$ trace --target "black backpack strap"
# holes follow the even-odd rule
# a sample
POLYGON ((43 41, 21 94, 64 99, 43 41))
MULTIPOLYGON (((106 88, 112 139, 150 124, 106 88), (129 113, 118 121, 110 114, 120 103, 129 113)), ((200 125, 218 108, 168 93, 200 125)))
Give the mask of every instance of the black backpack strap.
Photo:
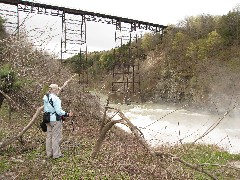
MULTIPOLYGON (((49 101, 49 94, 46 94, 47 97, 49 102, 54 109, 55 109, 53 104, 52 97, 49 101)), ((55 113, 56 115, 57 122, 58 121, 60 120, 60 116, 55 112, 53 114, 55 113)))
POLYGON ((52 97, 49 101, 49 94, 46 94, 47 97, 49 102, 53 108, 54 108, 54 107, 52 99, 52 97))

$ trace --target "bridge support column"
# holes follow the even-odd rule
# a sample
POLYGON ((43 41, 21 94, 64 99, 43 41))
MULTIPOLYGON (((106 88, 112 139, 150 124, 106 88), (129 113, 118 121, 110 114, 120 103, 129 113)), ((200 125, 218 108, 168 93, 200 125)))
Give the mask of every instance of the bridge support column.
POLYGON ((120 98, 123 103, 130 103, 134 99, 133 97, 139 96, 141 91, 140 86, 140 72, 139 65, 140 49, 138 41, 140 31, 137 33, 137 28, 135 23, 128 24, 117 21, 116 24, 115 38, 115 42, 116 46, 115 45, 114 55, 115 61, 113 71, 112 92, 115 93, 122 94, 122 99, 120 98))

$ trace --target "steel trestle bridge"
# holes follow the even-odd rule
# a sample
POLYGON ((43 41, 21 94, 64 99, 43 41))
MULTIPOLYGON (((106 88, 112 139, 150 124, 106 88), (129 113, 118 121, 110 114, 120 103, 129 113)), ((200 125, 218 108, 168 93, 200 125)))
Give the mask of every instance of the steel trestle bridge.
MULTIPOLYGON (((0 8, 0 16, 16 16, 17 21, 15 24, 15 33, 19 31, 20 26, 19 19, 19 12, 33 13, 60 17, 62 22, 61 51, 61 58, 62 60, 65 53, 74 55, 79 54, 80 58, 84 57, 87 62, 87 52, 86 29, 86 22, 90 21, 111 24, 115 26, 115 41, 116 47, 120 47, 126 44, 130 44, 129 51, 127 54, 123 54, 115 53, 115 64, 113 69, 112 92, 124 92, 125 98, 134 94, 140 93, 140 82, 139 61, 143 55, 139 52, 138 39, 142 37, 142 31, 150 31, 153 33, 159 33, 161 38, 164 36, 164 31, 168 26, 131 19, 115 16, 92 12, 44 4, 19 0, 0 0, 0 6, 1 4, 11 5, 16 7, 15 13, 10 10, 0 8), (120 64, 122 58, 128 59, 128 61, 120 64), (75 47, 75 49, 69 48, 71 45, 75 47), (135 43, 134 46, 131 44, 135 43), (80 55, 85 54, 85 56, 80 55)), ((88 79, 87 72, 83 67, 79 73, 83 82, 87 83, 88 79)), ((14 23, 10 22, 5 23, 12 27, 14 23)))

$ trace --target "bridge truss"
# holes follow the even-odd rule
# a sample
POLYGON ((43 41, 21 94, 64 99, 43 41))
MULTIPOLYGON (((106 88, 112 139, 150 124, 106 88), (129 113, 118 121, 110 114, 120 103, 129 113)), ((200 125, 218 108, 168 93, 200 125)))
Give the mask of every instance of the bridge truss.
POLYGON ((86 27, 87 21, 91 21, 111 24, 115 26, 115 47, 114 51, 115 61, 112 74, 113 78, 111 92, 123 92, 127 97, 134 94, 140 93, 140 83, 139 60, 144 56, 139 50, 139 41, 145 31, 150 31, 154 33, 159 33, 162 37, 166 26, 147 22, 114 16, 104 14, 85 11, 50 5, 19 0, 0 0, 0 3, 15 6, 15 10, 4 9, 0 8, 0 16, 6 16, 5 26, 11 29, 13 34, 18 34, 21 25, 19 19, 19 12, 24 12, 30 14, 39 14, 60 17, 62 26, 61 34, 61 60, 63 59, 65 54, 69 54, 74 55, 79 54, 79 62, 81 63, 79 71, 79 75, 82 83, 88 83, 88 77, 87 72, 84 66, 86 60, 87 62, 87 50, 86 27), (123 46, 128 44, 128 53, 122 53, 116 49, 123 46))

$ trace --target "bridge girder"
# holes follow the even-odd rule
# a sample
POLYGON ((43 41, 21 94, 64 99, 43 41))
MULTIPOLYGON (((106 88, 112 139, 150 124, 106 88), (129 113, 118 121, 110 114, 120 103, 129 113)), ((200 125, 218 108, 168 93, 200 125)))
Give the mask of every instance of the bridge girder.
MULTIPOLYGON (((48 15, 58 15, 57 12, 63 12, 66 13, 76 15, 85 15, 87 21, 94 21, 94 19, 98 19, 100 22, 99 18, 102 19, 106 19, 102 22, 106 22, 109 24, 116 24, 116 22, 120 22, 132 24, 134 26, 139 28, 140 29, 150 30, 156 32, 160 32, 166 28, 167 26, 162 25, 148 22, 131 19, 115 16, 92 12, 74 9, 45 4, 37 3, 27 1, 17 0, 0 0, 0 4, 1 3, 12 5, 17 5, 15 6, 21 5, 20 11, 21 10, 25 11, 36 12, 41 14, 49 11, 46 10, 52 10, 56 11, 56 13, 51 13, 48 15)), ((59 16, 61 16, 61 13, 59 13, 59 16)))

